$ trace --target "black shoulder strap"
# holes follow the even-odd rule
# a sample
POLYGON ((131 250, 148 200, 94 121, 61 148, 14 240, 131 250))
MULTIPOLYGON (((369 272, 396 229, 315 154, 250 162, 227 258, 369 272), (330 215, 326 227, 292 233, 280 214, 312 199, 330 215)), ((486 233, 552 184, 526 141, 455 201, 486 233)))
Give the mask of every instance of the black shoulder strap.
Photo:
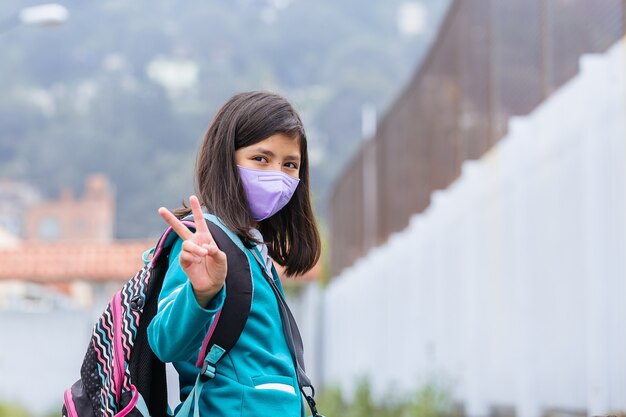
MULTIPOLYGON (((238 340, 246 324, 250 311, 252 302, 253 286, 249 262, 246 255, 219 226, 207 219, 209 230, 216 244, 227 256, 227 275, 225 281, 226 296, 223 306, 216 316, 211 327, 206 335, 195 366, 202 367, 207 354, 214 345, 221 347, 225 353, 229 352, 238 340)), ((190 229, 194 229, 193 218, 186 218, 182 220, 190 229)))
POLYGON ((238 340, 246 324, 251 308, 253 289, 250 266, 246 255, 224 232, 221 228, 210 221, 206 221, 216 245, 227 255, 227 275, 225 280, 226 296, 223 306, 206 337, 199 355, 199 363, 203 362, 206 354, 214 344, 224 349, 225 353, 229 352, 238 340))

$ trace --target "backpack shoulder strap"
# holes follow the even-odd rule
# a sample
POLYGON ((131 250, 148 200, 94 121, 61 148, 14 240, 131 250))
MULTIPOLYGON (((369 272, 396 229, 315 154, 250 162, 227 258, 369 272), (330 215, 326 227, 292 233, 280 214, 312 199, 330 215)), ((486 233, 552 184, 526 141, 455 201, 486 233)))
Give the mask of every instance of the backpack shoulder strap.
MULTIPOLYGON (((216 363, 210 364, 205 363, 206 355, 213 350, 218 352, 218 356, 214 357, 214 362, 231 350, 238 340, 246 324, 252 303, 253 283, 249 261, 240 238, 229 229, 215 215, 205 214, 209 230, 216 244, 227 256, 227 275, 225 280, 226 296, 224 303, 221 309, 216 315, 199 352, 196 366, 206 371, 208 366, 214 366, 216 363)), ((186 218, 185 223, 190 220, 186 218)))

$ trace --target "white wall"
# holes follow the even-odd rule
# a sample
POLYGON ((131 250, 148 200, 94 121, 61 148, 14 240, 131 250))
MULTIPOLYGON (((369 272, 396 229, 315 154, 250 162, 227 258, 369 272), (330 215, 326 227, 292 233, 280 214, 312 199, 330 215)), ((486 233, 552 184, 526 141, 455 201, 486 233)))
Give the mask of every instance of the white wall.
POLYGON ((304 300, 312 314, 323 319, 322 347, 307 342, 310 355, 319 359, 319 378, 326 384, 338 384, 350 393, 358 376, 369 375, 374 392, 381 397, 388 392, 407 392, 435 376, 451 381, 456 398, 464 403, 470 416, 483 416, 495 405, 514 405, 520 417, 536 417, 547 408, 586 409, 591 416, 626 408, 626 133, 625 46, 622 42, 603 55, 582 57, 580 74, 529 115, 511 120, 509 135, 479 161, 465 163, 461 177, 446 190, 436 192, 427 211, 414 217, 406 230, 392 236, 386 245, 375 249, 332 281, 320 302, 316 294, 304 300), (314 313, 321 304, 323 314, 314 313))
POLYGON ((33 413, 40 414, 57 411, 60 416, 64 390, 75 382, 79 377, 80 366, 84 357, 94 321, 90 313, 82 310, 44 310, 22 311, 0 311, 0 401, 20 403, 33 413))
POLYGON ((93 327, 113 293, 121 287, 120 283, 91 284, 90 288, 93 293, 86 297, 94 302, 89 308, 81 307, 79 302, 33 284, 17 282, 0 284, 0 401, 20 404, 33 414, 40 415, 56 411, 60 415, 64 391, 80 377, 80 368, 87 349, 93 327))

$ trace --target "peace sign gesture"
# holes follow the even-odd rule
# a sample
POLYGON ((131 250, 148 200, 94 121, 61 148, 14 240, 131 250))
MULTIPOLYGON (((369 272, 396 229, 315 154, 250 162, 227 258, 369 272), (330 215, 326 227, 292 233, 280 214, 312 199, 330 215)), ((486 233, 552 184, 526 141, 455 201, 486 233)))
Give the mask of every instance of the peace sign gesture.
POLYGON ((225 253, 218 248, 212 237, 203 214, 198 198, 192 195, 190 199, 190 203, 196 228, 195 233, 190 230, 175 216, 167 209, 163 207, 159 208, 158 212, 183 241, 180 257, 180 264, 192 284, 195 296, 200 306, 205 307, 208 303, 219 291, 222 287, 227 273, 227 258, 225 253))

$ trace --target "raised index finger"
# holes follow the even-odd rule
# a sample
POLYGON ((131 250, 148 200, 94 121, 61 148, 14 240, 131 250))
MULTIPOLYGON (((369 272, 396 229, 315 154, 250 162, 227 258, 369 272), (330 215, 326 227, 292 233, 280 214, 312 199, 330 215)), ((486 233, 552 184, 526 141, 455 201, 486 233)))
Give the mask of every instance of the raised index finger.
POLYGON ((157 210, 161 216, 173 229, 181 239, 186 240, 190 239, 194 234, 175 216, 165 207, 162 207, 157 210))
POLYGON ((208 226, 204 218, 200 204, 198 198, 193 195, 190 198, 190 203, 192 211, 197 232, 205 233, 211 236, 208 226))

